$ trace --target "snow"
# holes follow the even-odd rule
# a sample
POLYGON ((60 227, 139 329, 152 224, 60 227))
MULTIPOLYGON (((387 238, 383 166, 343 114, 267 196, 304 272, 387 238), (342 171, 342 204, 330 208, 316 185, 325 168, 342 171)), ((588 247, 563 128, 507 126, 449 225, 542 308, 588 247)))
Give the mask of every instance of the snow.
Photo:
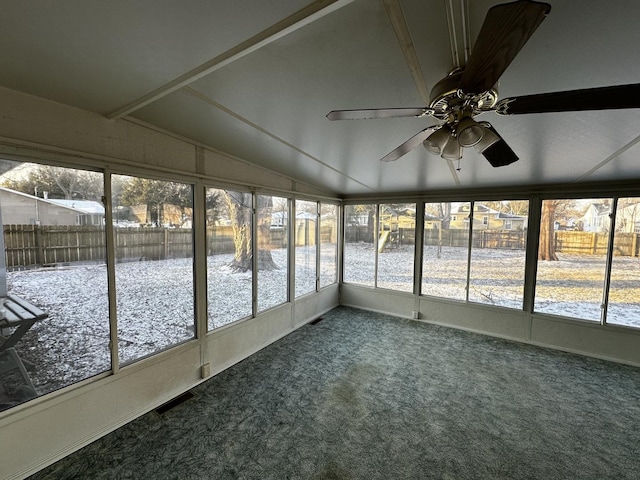
MULTIPOLYGON (((48 313, 49 318, 35 324, 16 347, 21 358, 36 365, 29 373, 40 395, 111 369, 106 265, 78 265, 63 267, 7 272, 8 291, 28 300, 48 313)), ((125 364, 194 338, 193 261, 189 258, 167 260, 118 263, 116 268, 119 361, 125 364)), ((598 321, 604 276, 603 256, 561 255, 560 262, 539 262, 536 311, 598 321)), ((521 250, 473 250, 471 269, 470 299, 475 302, 522 309, 524 254, 521 250)), ((252 272, 234 273, 227 267, 232 255, 212 255, 208 259, 209 331, 252 315, 252 272)), ((435 247, 425 247, 422 287, 426 294, 464 300, 467 254, 465 248, 445 247, 439 253, 435 247)), ((637 258, 615 257, 608 318, 610 323, 640 327, 640 263, 637 258)), ((412 291, 413 247, 403 246, 385 251, 378 255, 379 287, 412 291)), ((261 311, 287 301, 287 250, 272 250, 272 257, 279 268, 271 271, 260 271, 258 275, 258 307, 261 311)), ((348 244, 344 254, 350 282, 373 283, 375 253, 370 243, 348 244)), ((296 297, 315 290, 315 246, 296 248, 296 297)), ((335 245, 322 245, 320 284, 327 285, 335 279, 335 245)))
MULTIPOLYGON (((559 254, 559 262, 539 262, 536 289, 535 311, 545 313, 599 322, 602 302, 605 273, 605 259, 603 255, 571 255, 559 254)), ((473 249, 471 259, 469 301, 518 309, 523 309, 523 299, 525 258, 523 250, 473 249)), ((468 251, 465 247, 443 247, 440 251, 434 246, 426 246, 424 250, 422 292, 427 295, 465 301, 468 251)), ((640 327, 640 258, 614 256, 607 322, 611 324, 640 327)), ((386 249, 378 255, 378 286, 411 292, 413 273, 413 247, 405 245, 397 249, 386 249)), ((345 281, 372 286, 375 268, 375 251, 370 243, 350 243, 345 246, 345 281)))
MULTIPOLYGON (((16 346, 21 358, 35 365, 30 375, 39 394, 43 394, 103 372, 110 370, 108 296, 106 264, 70 266, 7 272, 8 291, 26 299, 49 314, 48 318, 35 324, 16 346)), ((119 361, 123 365, 195 338, 193 280, 193 262, 191 258, 177 259, 120 263, 116 264, 116 300, 118 315, 118 339, 119 361)), ((210 256, 207 261, 209 305, 208 329, 211 330, 252 315, 252 272, 232 273, 228 267, 233 254, 210 256)), ((287 249, 272 250, 272 256, 279 269, 258 272, 258 309, 262 311, 287 301, 287 249)), ((296 277, 302 280, 296 290, 298 295, 315 290, 315 246, 296 248, 296 277)), ((335 245, 322 244, 321 285, 331 284, 336 275, 335 245)))

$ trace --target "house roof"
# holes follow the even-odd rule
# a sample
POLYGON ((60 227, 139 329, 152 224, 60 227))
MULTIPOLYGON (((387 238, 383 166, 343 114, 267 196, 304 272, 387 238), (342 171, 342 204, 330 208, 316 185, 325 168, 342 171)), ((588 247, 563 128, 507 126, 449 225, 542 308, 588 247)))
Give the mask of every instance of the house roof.
POLYGON ((96 201, 80 200, 48 199, 38 197, 15 190, 4 187, 0 187, 0 191, 4 191, 10 194, 26 197, 39 202, 47 203, 59 206, 63 208, 73 210, 80 213, 87 214, 104 214, 105 210, 103 205, 96 201))
POLYGON ((77 200, 55 199, 48 199, 49 202, 77 210, 84 213, 94 215, 103 215, 105 212, 104 206, 100 203, 95 201, 85 200, 77 200))

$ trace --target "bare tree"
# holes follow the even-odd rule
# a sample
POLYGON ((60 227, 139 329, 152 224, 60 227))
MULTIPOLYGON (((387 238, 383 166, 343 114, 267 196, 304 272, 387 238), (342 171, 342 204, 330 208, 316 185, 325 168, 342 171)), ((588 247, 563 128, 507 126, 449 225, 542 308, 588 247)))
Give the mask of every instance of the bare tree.
POLYGON ((46 193, 50 198, 62 199, 93 200, 99 201, 103 191, 103 177, 100 173, 76 169, 34 164, 24 164, 29 167, 26 174, 16 178, 8 176, 3 179, 2 186, 28 194, 41 196, 46 193))
POLYGON ((152 224, 161 225, 164 223, 164 211, 166 204, 171 204, 180 208, 183 218, 186 214, 186 211, 192 207, 193 202, 191 185, 181 183, 164 181, 137 177, 118 177, 124 180, 119 187, 119 200, 117 203, 128 206, 141 205, 145 205, 147 210, 147 217, 152 224))

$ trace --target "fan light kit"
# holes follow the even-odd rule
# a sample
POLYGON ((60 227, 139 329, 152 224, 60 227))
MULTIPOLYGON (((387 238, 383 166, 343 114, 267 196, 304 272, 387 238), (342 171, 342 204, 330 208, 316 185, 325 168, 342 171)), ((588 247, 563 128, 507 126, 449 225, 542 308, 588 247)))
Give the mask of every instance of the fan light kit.
POLYGON ((395 161, 422 143, 428 152, 448 160, 461 160, 463 148, 473 147, 488 160, 493 167, 505 166, 517 161, 518 157, 489 122, 477 122, 474 117, 490 111, 507 116, 523 114, 596 110, 640 108, 640 84, 632 84, 528 95, 499 100, 496 85, 500 77, 551 10, 550 4, 529 0, 519 0, 514 2, 496 5, 489 9, 467 64, 463 67, 453 71, 433 87, 428 107, 331 111, 326 117, 330 120, 411 117, 421 118, 429 116, 441 122, 426 128, 380 159, 385 162, 395 161))

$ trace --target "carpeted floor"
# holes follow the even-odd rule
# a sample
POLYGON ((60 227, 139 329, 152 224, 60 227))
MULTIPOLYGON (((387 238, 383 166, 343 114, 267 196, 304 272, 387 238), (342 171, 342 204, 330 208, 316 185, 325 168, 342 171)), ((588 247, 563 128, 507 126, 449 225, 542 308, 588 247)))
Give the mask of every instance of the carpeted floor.
POLYGON ((319 324, 306 326, 192 390, 195 396, 164 414, 152 412, 31 477, 35 479, 525 479, 640 479, 640 369, 349 308, 341 307, 327 313, 319 324))

